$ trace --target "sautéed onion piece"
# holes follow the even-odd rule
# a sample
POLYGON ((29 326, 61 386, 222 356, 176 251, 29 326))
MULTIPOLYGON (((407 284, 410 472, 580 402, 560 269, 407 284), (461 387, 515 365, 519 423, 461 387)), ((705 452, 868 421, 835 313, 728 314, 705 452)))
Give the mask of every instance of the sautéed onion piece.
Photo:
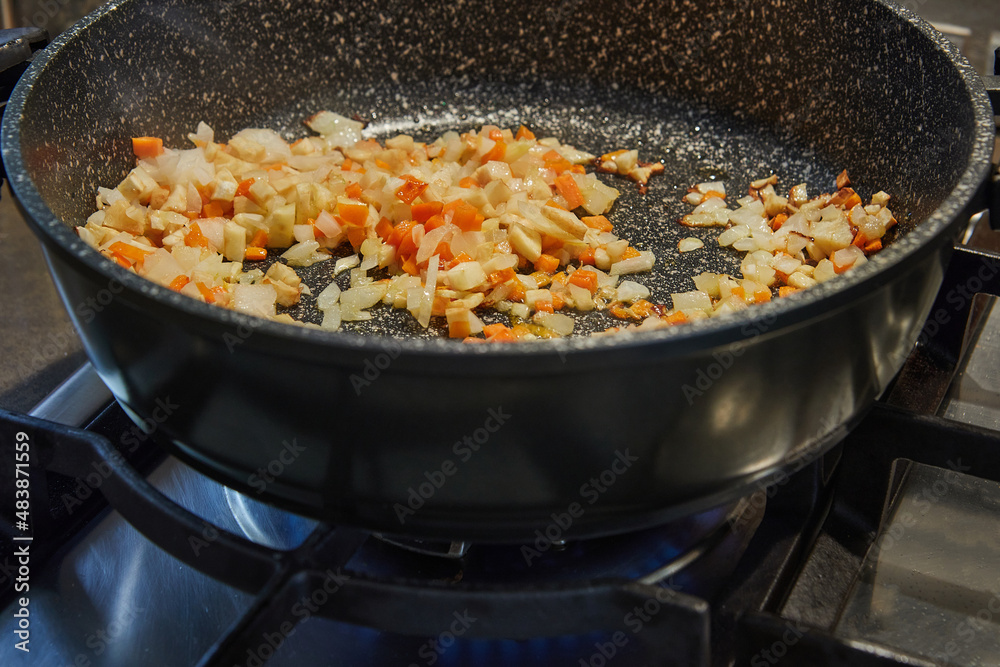
MULTIPOLYGON (((674 295, 673 307, 651 304, 647 287, 622 277, 651 271, 657 258, 617 235, 607 216, 620 194, 584 166, 634 179, 644 193, 649 177, 663 171, 663 164, 639 162, 637 151, 616 151, 598 157, 521 127, 515 132, 489 125, 463 134, 448 132, 429 144, 401 134, 381 142, 362 138, 362 124, 325 110, 305 121, 316 134, 289 143, 271 129, 245 129, 222 144, 204 122, 189 136, 194 148, 169 149, 158 138, 142 137, 132 140, 138 164, 115 189, 98 188, 95 213, 77 230, 81 238, 126 269, 194 299, 281 322, 338 330, 343 322, 371 319, 377 303, 409 311, 422 328, 443 317, 451 337, 473 342, 500 342, 567 336, 573 332, 575 320, 559 310, 606 310, 616 317, 642 322, 639 328, 655 328, 729 311, 813 284, 865 261, 894 220, 885 205, 889 197, 880 192, 865 208, 846 182, 837 194, 807 200, 803 184, 783 198, 774 192, 775 178, 755 183, 736 211, 725 207, 725 188, 719 183, 698 184, 684 199, 697 208, 681 222, 692 227, 726 226, 718 242, 745 253, 742 283, 726 276, 699 275, 694 292, 674 295), (320 325, 300 323, 280 309, 296 305, 308 289, 294 269, 329 262, 331 279, 348 271, 349 286, 333 282, 315 298, 323 316, 320 325), (488 308, 508 315, 511 324, 484 324, 477 314, 488 308), (333 252, 349 246, 354 254, 331 261, 333 252)), ((700 241, 685 240, 680 251, 694 250, 700 241)))

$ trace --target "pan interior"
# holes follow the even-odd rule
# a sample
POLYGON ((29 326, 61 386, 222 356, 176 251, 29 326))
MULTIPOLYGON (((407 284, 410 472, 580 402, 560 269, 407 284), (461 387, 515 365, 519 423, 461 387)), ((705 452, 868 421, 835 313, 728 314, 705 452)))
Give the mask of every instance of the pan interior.
MULTIPOLYGON (((152 2, 126 0, 112 4, 57 41, 54 53, 34 75, 20 123, 21 161, 40 203, 56 217, 42 226, 82 222, 91 211, 97 185, 114 186, 131 167, 130 137, 153 134, 180 148, 199 121, 207 121, 222 138, 250 125, 275 128, 291 138, 306 134, 302 119, 324 108, 368 120, 368 134, 381 138, 404 131, 426 141, 447 130, 465 130, 487 123, 510 127, 522 124, 594 153, 620 148, 639 148, 641 159, 665 162, 667 169, 642 196, 627 180, 607 179, 623 193, 612 218, 622 235, 657 253, 657 271, 642 280, 660 303, 672 292, 692 289, 691 276, 703 270, 735 273, 740 257, 715 246, 716 230, 691 231, 675 223, 689 208, 679 200, 688 185, 721 178, 732 193, 744 192, 750 181, 776 172, 783 188, 806 181, 811 193, 832 190, 835 174, 847 168, 863 198, 880 189, 890 192, 903 235, 940 206, 964 172, 974 138, 974 113, 953 63, 926 35, 884 5, 864 0, 831 3, 677 2, 614 3, 573 0, 542 7, 530 2, 327 3, 239 0, 152 2), (675 249, 678 238, 695 235, 708 241, 704 250, 682 255, 675 249)), ((358 330, 408 336, 421 334, 404 313, 387 313, 358 330)), ((315 292, 332 280, 331 267, 320 264, 304 276, 315 292)), ((308 321, 319 317, 308 297, 292 314, 308 321)), ((602 328, 612 323, 598 316, 585 318, 582 328, 602 328)))

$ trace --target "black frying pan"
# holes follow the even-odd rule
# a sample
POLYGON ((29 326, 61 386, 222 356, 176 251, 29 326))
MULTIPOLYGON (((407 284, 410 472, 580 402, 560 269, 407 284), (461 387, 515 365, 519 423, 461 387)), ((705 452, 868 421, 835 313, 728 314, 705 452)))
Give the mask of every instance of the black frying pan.
MULTIPOLYGON (((249 0, 151 2, 115 1, 60 37, 37 58, 12 95, 3 123, 2 148, 13 191, 46 250, 52 273, 94 365, 124 407, 138 419, 152 420, 170 451, 233 487, 313 516, 398 534, 486 540, 533 540, 536 529, 573 537, 617 532, 659 522, 729 499, 816 456, 859 417, 891 380, 915 340, 937 290, 951 244, 987 176, 994 124, 983 83, 951 45, 911 13, 874 0, 772 4, 743 1, 621 3, 574 0, 544 7, 532 2, 272 2, 249 0), (615 227, 660 258, 652 276, 642 278, 659 301, 692 288, 689 276, 703 270, 736 272, 740 258, 714 246, 680 257, 675 241, 692 233, 674 222, 690 208, 679 200, 688 185, 715 176, 734 193, 774 171, 786 187, 805 180, 813 193, 832 190, 836 174, 846 167, 862 197, 884 188, 901 223, 890 246, 866 265, 820 287, 726 318, 629 338, 578 338, 515 346, 469 346, 421 334, 405 313, 384 313, 369 327, 332 334, 261 321, 199 303, 135 277, 86 248, 69 227, 90 214, 97 185, 115 185, 132 165, 129 137, 153 134, 176 146, 203 119, 223 138, 246 126, 266 126, 301 137, 303 119, 321 108, 361 116, 376 136, 405 131, 427 140, 448 129, 522 124, 593 152, 632 147, 668 167, 643 196, 624 182, 615 227)), ((318 265, 307 276, 315 289, 329 283, 331 265, 318 265)))

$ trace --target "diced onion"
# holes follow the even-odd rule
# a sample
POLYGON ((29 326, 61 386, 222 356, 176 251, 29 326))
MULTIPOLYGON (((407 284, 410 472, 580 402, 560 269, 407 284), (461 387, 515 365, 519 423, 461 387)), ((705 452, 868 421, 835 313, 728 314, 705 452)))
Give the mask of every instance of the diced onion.
POLYGON ((696 237, 688 237, 681 240, 678 244, 678 248, 681 253, 690 252, 704 247, 704 242, 700 239, 696 237))
POLYGON ((641 251, 639 256, 623 260, 614 264, 610 268, 610 275, 620 275, 648 271, 653 268, 655 261, 655 255, 650 251, 641 251))

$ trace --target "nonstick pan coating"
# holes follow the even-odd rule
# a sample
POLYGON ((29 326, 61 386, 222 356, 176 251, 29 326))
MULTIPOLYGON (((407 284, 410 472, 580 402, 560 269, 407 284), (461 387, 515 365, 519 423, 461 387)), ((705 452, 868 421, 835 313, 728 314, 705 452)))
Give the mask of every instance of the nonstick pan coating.
MULTIPOLYGON (((14 93, 4 119, 3 151, 13 190, 45 247, 54 278, 99 372, 128 411, 146 420, 174 405, 155 426, 166 447, 190 463, 240 490, 323 519, 410 535, 505 540, 527 539, 576 502, 587 508, 564 532, 570 537, 620 532, 719 503, 818 455, 866 409, 895 374, 931 305, 952 238, 987 173, 993 119, 981 82, 953 47, 913 15, 872 0, 819 3, 570 1, 545 7, 528 2, 117 2, 60 38, 34 64, 14 93), (423 139, 487 122, 550 134, 591 152, 630 147, 668 167, 643 196, 628 182, 608 179, 624 193, 613 217, 622 234, 658 254, 657 269, 642 278, 658 301, 691 288, 690 275, 705 270, 736 272, 740 259, 714 245, 682 257, 675 249, 679 237, 704 234, 677 226, 683 193, 692 183, 717 177, 737 194, 752 180, 777 172, 784 187, 804 180, 813 193, 832 189, 835 175, 846 167, 863 197, 884 188, 901 223, 897 238, 870 263, 828 284, 733 317, 622 339, 580 337, 525 346, 468 346, 417 332, 405 313, 384 313, 368 330, 336 334, 262 322, 195 302, 137 278, 103 260, 67 227, 90 214, 95 187, 116 184, 132 165, 129 137, 153 134, 178 147, 201 119, 224 138, 247 126, 273 127, 291 136, 304 136, 303 118, 323 108, 362 117, 379 138, 405 130, 423 139), (411 495, 448 465, 457 468, 418 503, 411 495), (591 500, 592 481, 616 465, 615 480, 591 500), (260 471, 296 455, 263 483, 260 471)), ((316 266, 310 279, 317 288, 330 281, 329 267, 316 266)), ((585 318, 588 326, 606 326, 599 316, 585 318)))
MULTIPOLYGON (((733 201, 746 192, 751 181, 777 173, 785 190, 798 182, 808 182, 813 193, 834 191, 838 167, 785 130, 711 111, 702 105, 669 100, 636 91, 596 86, 569 86, 548 82, 514 85, 477 83, 459 79, 376 87, 338 101, 336 109, 347 115, 355 114, 367 121, 366 134, 381 139, 403 132, 429 142, 447 130, 477 129, 486 123, 516 129, 522 122, 541 136, 555 136, 563 142, 597 154, 623 148, 639 148, 641 159, 665 163, 665 174, 653 178, 645 195, 630 180, 602 173, 599 178, 622 193, 610 217, 620 235, 639 248, 654 250, 659 261, 651 274, 629 276, 650 288, 654 302, 669 303, 670 293, 694 290, 692 276, 707 271, 738 275, 742 254, 717 245, 718 229, 691 229, 678 224, 678 220, 694 208, 681 200, 689 185, 708 180, 725 180, 733 201), (680 254, 676 242, 689 236, 702 237, 706 247, 698 252, 680 254)), ((424 331, 407 312, 386 310, 372 321, 344 323, 344 330, 367 335, 446 337, 446 328, 438 321, 424 331)), ((289 139, 306 135, 302 120, 325 103, 323 99, 303 103, 264 121, 265 126, 285 129, 289 139)), ((586 333, 624 324, 604 311, 577 316, 577 333, 586 333)), ((300 272, 317 295, 332 279, 332 261, 300 272)), ((308 295, 291 312, 297 319, 319 323, 322 315, 308 295)), ((502 321, 503 316, 486 312, 485 321, 502 321)), ((346 290, 350 277, 345 272, 337 281, 346 290)))

